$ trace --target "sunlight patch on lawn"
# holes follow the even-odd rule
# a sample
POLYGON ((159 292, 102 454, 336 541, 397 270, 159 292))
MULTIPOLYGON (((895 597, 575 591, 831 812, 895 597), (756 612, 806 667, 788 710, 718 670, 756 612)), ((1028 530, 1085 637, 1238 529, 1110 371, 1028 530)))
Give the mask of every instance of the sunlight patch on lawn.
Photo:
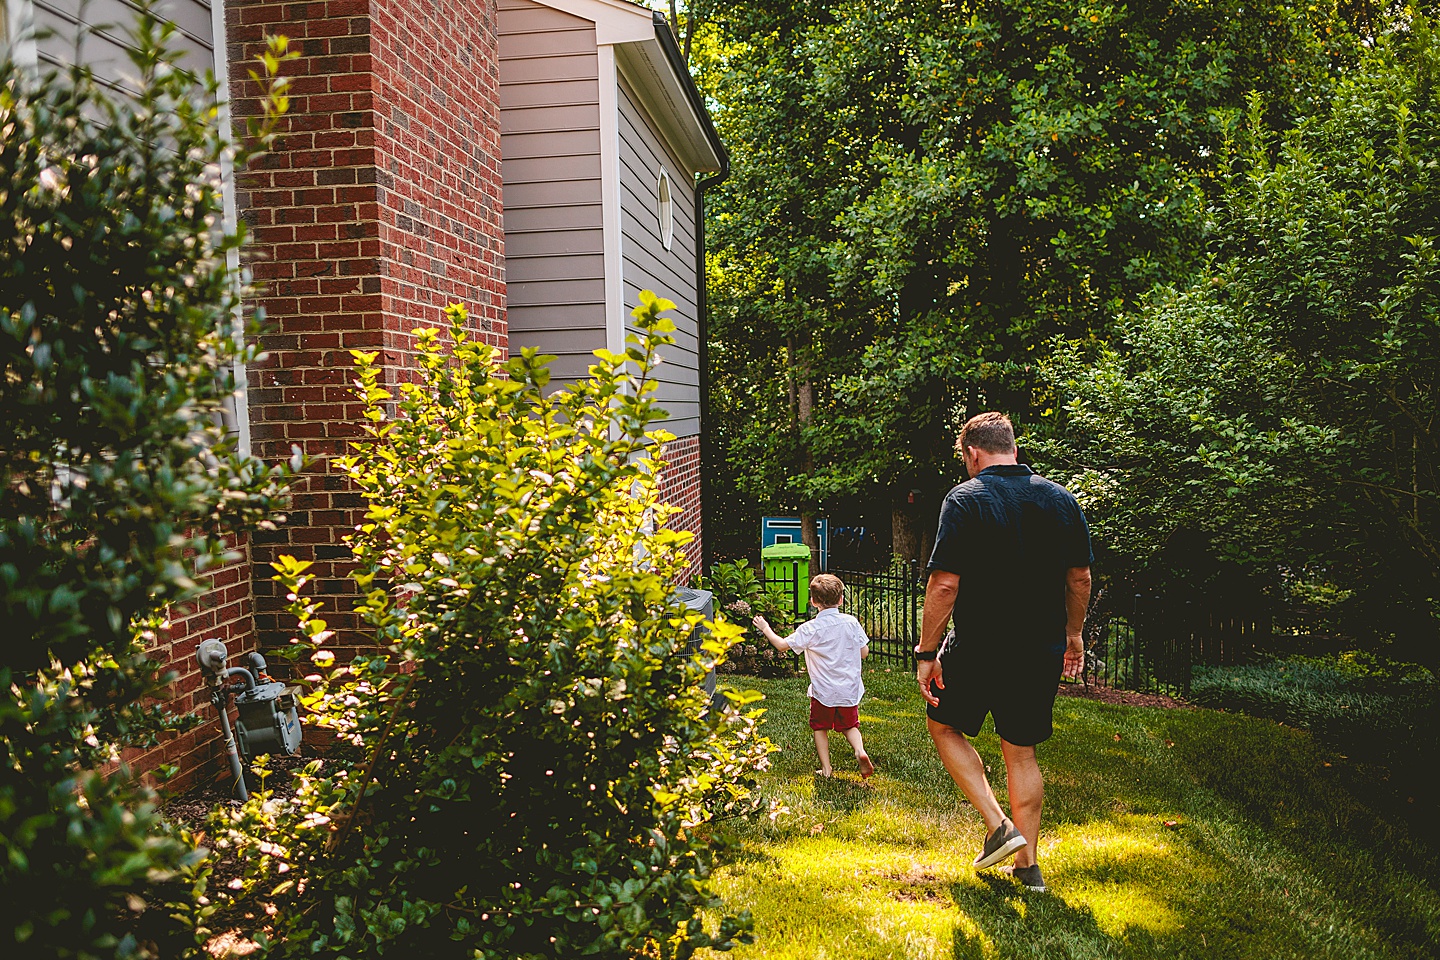
POLYGON ((1109 820, 1089 822, 1083 826, 1066 825, 1057 829, 1057 838, 1041 852, 1052 883, 1063 881, 1067 901, 1090 909, 1100 929, 1111 936, 1123 936, 1127 930, 1140 929, 1154 936, 1176 933, 1185 927, 1173 897, 1176 889, 1193 889, 1215 882, 1220 874, 1177 835, 1160 835, 1165 821, 1152 815, 1121 815, 1109 820))
POLYGON ((756 944, 735 950, 735 957, 797 958, 843 957, 847 959, 895 957, 922 959, 951 957, 957 920, 961 921, 968 937, 984 936, 978 924, 957 915, 952 889, 968 875, 973 883, 973 871, 968 862, 940 851, 924 851, 919 857, 912 848, 880 844, 862 846, 836 838, 797 838, 767 847, 763 856, 743 859, 717 877, 717 888, 731 908, 764 900, 781 906, 761 929, 756 944))

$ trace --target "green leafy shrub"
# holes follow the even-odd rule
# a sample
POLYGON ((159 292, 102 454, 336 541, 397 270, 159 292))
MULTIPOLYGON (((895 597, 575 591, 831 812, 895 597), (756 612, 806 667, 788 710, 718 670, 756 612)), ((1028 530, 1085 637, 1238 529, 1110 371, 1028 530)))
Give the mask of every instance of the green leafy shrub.
POLYGON ((765 640, 761 639, 757 642, 736 643, 730 650, 724 662, 718 664, 717 671, 723 674, 742 674, 750 676, 770 678, 794 676, 801 672, 805 661, 800 653, 778 651, 765 640))
POLYGON ((796 619, 790 594, 779 586, 770 584, 744 559, 731 562, 721 562, 713 565, 708 575, 700 578, 698 585, 713 592, 717 611, 744 628, 748 627, 754 615, 763 615, 778 631, 789 631, 796 619))
MULTIPOLYGON (((193 939, 163 899, 188 907, 200 857, 187 836, 164 825, 151 794, 121 766, 104 772, 123 746, 150 744, 174 720, 152 705, 165 679, 143 652, 165 605, 197 594, 196 575, 231 556, 226 533, 259 523, 277 507, 284 474, 236 451, 217 420, 234 387, 234 362, 253 359, 238 318, 241 279, 227 261, 242 235, 222 230, 221 159, 229 152, 243 164, 253 151, 234 151, 216 125, 215 88, 169 67, 172 30, 145 16, 133 35, 138 91, 129 100, 106 93, 83 68, 36 77, 5 61, 0 96, 0 422, 0 614, 7 630, 0 686, 0 956, 131 957, 165 954, 193 939)), ((272 81, 266 116, 283 109, 283 81, 272 81)), ((277 41, 264 68, 272 75, 285 50, 277 41)))
POLYGON ((1323 741, 1343 750, 1360 750, 1376 760, 1377 745, 1412 759, 1422 755, 1440 759, 1436 731, 1440 729, 1440 692, 1428 675, 1423 679, 1398 679, 1375 675, 1360 675, 1352 669, 1307 658, 1242 666, 1196 667, 1189 700, 1200 705, 1231 709, 1309 729, 1323 741))
POLYGON ((722 611, 738 622, 744 622, 760 611, 754 609, 753 605, 763 592, 764 584, 757 571, 750 567, 748 560, 742 559, 731 562, 721 562, 712 565, 708 574, 700 579, 700 586, 713 592, 717 611, 722 611))
MULTIPOLYGON (((652 430, 655 350, 674 327, 659 314, 674 305, 647 294, 633 316, 643 336, 622 355, 600 350, 589 380, 549 393, 548 359, 528 349, 501 366, 493 349, 466 338, 462 307, 450 307, 452 350, 434 329, 418 331, 419 382, 402 385, 395 414, 372 354, 356 353, 370 439, 339 464, 368 500, 367 517, 352 539, 361 611, 381 644, 374 655, 335 669, 330 653, 318 648, 310 710, 361 752, 341 771, 310 770, 293 805, 258 796, 237 814, 217 817, 217 843, 244 859, 247 896, 272 898, 277 911, 263 941, 287 956, 679 957, 748 938, 748 916, 723 916, 707 932, 698 914, 717 905, 705 888, 713 851, 707 824, 751 811, 750 773, 765 764, 770 745, 757 734, 756 717, 731 709, 709 711, 701 682, 739 631, 720 620, 697 646, 702 619, 671 599, 684 533, 665 530, 655 487, 665 433, 652 430)), ((306 565, 287 558, 278 569, 301 621, 305 649, 325 643, 329 631, 303 596, 306 565)))

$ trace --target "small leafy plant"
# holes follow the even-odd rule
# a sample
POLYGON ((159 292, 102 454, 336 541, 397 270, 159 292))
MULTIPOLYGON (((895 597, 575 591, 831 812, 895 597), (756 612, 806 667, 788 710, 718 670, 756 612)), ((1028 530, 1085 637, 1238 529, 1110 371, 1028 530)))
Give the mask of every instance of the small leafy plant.
POLYGON ((715 594, 716 608, 731 621, 747 628, 753 616, 762 615, 778 630, 787 631, 794 625, 795 615, 791 608, 793 600, 783 588, 766 583, 744 558, 733 562, 722 562, 712 565, 709 575, 699 579, 699 585, 715 594))
POLYGON ((435 329, 418 331, 419 380, 400 385, 398 402, 381 384, 375 354, 355 353, 369 436, 340 466, 369 502, 366 518, 352 539, 360 610, 379 641, 376 652, 338 668, 324 647, 330 632, 303 596, 307 565, 286 557, 277 567, 317 669, 309 709, 356 751, 354 762, 334 774, 312 768, 291 805, 260 795, 237 814, 217 817, 218 845, 239 852, 248 871, 242 895, 270 899, 276 912, 261 942, 285 956, 679 957, 749 939, 749 916, 721 915, 707 927, 700 912, 719 908, 705 886, 714 853, 710 824, 752 811, 751 778, 771 749, 739 694, 728 709, 711 709, 701 683, 740 631, 720 621, 710 625, 671 598, 685 533, 666 530, 656 485, 666 433, 652 429, 655 353, 674 326, 660 314, 674 305, 646 293, 633 315, 640 334, 623 355, 600 350, 587 381, 549 392, 548 358, 528 349, 502 365, 492 348, 466 338, 462 307, 449 307, 451 349, 435 329))

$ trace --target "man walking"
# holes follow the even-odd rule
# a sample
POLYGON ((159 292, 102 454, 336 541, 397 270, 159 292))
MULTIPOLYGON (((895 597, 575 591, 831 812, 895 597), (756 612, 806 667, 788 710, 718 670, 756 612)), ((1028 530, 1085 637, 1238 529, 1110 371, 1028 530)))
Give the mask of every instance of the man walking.
POLYGON ((1087 523, 1073 495, 1018 463, 1012 423, 1001 413, 983 413, 966 422, 957 444, 970 478, 950 491, 942 506, 936 544, 930 561, 916 678, 927 704, 928 727, 944 766, 985 822, 987 835, 975 867, 991 867, 1015 856, 1013 876, 1031 890, 1045 890, 1036 855, 1044 787, 1034 747, 1051 736, 1053 704, 1060 676, 1079 677, 1083 666, 1082 630, 1090 595, 1092 558, 1087 523), (984 763, 969 740, 978 734, 988 713, 1001 740, 1012 819, 1004 814, 987 779, 984 763), (953 616, 954 638, 941 650, 941 641, 953 616))

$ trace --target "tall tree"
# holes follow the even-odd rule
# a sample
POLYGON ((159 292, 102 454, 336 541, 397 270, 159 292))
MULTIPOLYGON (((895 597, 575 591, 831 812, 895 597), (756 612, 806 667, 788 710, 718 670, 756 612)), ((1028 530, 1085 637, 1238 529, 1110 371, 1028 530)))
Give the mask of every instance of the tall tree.
POLYGON ((864 312, 835 297, 828 247, 839 239, 837 218, 858 196, 865 168, 865 143, 877 130, 856 137, 856 130, 879 119, 879 113, 847 100, 848 90, 819 91, 815 74, 835 18, 824 6, 764 2, 705 14, 693 3, 692 15, 708 22, 694 50, 701 81, 718 103, 717 119, 732 154, 730 177, 707 204, 710 213, 711 337, 713 422, 735 487, 755 500, 800 510, 813 537, 814 507, 836 491, 817 470, 826 457, 814 444, 815 405, 828 406, 827 388, 863 343, 864 312))
POLYGON ((1088 500, 1112 572, 1144 586, 1206 585, 1206 601, 1231 600, 1205 581, 1229 573, 1255 591, 1329 611, 1330 626, 1440 671, 1440 378, 1440 249, 1434 236, 1440 209, 1440 40, 1427 20, 1418 15, 1391 33, 1382 33, 1338 91, 1332 108, 1281 139, 1256 121, 1245 163, 1215 208, 1214 260, 1193 285, 1159 292, 1121 327, 1124 349, 1071 344, 1056 353, 1052 368, 1066 402, 1066 423, 1047 453, 1088 500))
POLYGON ((1024 420, 1037 420, 1036 363, 1055 334, 1084 337, 1107 333, 1111 316, 1159 281, 1180 276, 1195 264, 1217 160, 1251 89, 1266 91, 1270 122, 1283 127, 1327 94, 1329 69, 1342 50, 1328 10, 1308 11, 1270 0, 1104 6, 992 0, 892 0, 881 4, 764 2, 706 17, 709 41, 696 47, 703 80, 720 106, 717 120, 732 149, 732 176, 713 203, 715 383, 735 480, 750 496, 811 511, 835 495, 884 489, 892 501, 897 551, 918 557, 937 501, 958 468, 951 451, 955 421, 980 405, 1004 407, 1024 420))

